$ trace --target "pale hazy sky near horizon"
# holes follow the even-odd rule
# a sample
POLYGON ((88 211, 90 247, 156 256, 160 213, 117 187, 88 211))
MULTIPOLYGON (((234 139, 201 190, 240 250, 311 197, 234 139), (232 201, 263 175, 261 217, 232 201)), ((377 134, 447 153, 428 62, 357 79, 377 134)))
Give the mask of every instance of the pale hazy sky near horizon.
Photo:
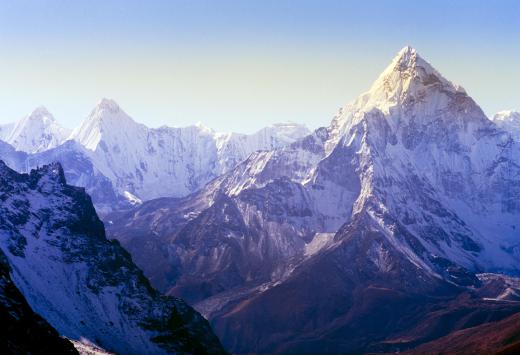
POLYGON ((520 1, 506 0, 369 1, 325 0, 307 1, 269 0, 259 1, 203 0, 141 1, 50 1, 0 0, 0 123, 11 122, 25 115, 41 104, 46 106, 63 125, 72 128, 78 125, 101 97, 113 98, 133 118, 152 127, 163 125, 184 126, 200 121, 219 131, 251 132, 271 123, 287 120, 304 123, 311 128, 328 124, 338 108, 366 91, 403 45, 411 45, 448 79, 463 86, 489 116, 502 109, 520 108, 520 1))

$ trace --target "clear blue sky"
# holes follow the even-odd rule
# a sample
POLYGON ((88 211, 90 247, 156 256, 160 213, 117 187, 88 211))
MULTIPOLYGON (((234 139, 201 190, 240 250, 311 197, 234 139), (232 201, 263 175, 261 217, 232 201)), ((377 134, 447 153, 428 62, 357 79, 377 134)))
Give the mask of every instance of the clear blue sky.
POLYGON ((367 89, 401 47, 410 44, 449 79, 464 86, 489 115, 506 108, 520 108, 520 1, 440 1, 326 1, 251 0, 115 1, 46 1, 2 0, 0 4, 0 122, 14 121, 39 105, 45 105, 63 125, 74 127, 85 117, 101 97, 113 98, 135 119, 151 126, 168 125, 184 126, 200 121, 216 129, 250 132, 272 122, 288 120, 306 123, 310 128, 327 124, 337 109, 367 89))

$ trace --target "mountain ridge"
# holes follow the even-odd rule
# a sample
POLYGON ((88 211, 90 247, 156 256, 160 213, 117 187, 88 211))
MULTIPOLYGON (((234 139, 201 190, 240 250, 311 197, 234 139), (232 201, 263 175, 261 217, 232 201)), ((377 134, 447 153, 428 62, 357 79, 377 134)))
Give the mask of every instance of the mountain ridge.
POLYGON ((166 127, 150 128, 133 120, 113 100, 102 99, 82 124, 73 131, 68 140, 55 147, 34 153, 17 153, 19 161, 13 162, 11 157, 3 157, 21 171, 28 171, 36 166, 50 163, 57 160, 64 163, 68 180, 73 184, 86 187, 100 213, 106 213, 115 209, 127 208, 142 201, 156 197, 169 196, 184 196, 198 190, 208 181, 228 170, 256 150, 270 149, 291 143, 309 131, 304 126, 292 123, 278 124, 263 129, 254 134, 218 133, 202 125, 197 125, 181 128, 166 127))
POLYGON ((147 353, 225 353, 206 320, 180 299, 163 296, 152 288, 140 270, 134 265, 130 256, 117 242, 107 240, 103 224, 97 216, 90 198, 83 189, 67 185, 63 169, 59 163, 44 166, 27 174, 19 174, 0 161, 0 197, 3 201, 0 207, 0 247, 12 269, 11 276, 16 286, 24 296, 33 310, 42 316, 63 336, 80 342, 84 338, 106 350, 130 354, 147 353))
MULTIPOLYGON (((353 297, 352 289, 371 293, 374 287, 389 290, 381 295, 381 300, 400 305, 399 297, 415 299, 418 314, 429 317, 429 300, 444 289, 454 289, 451 298, 469 294, 477 313, 489 306, 473 291, 486 286, 475 274, 482 272, 500 272, 518 275, 520 268, 517 234, 520 206, 517 202, 520 198, 520 147, 509 134, 490 121, 466 91, 448 81, 410 47, 400 51, 367 92, 341 109, 329 126, 316 130, 310 135, 282 148, 257 152, 188 198, 152 200, 125 213, 108 215, 110 236, 121 241, 155 285, 172 294, 189 295, 197 308, 209 316, 217 332, 232 352, 305 351, 308 339, 298 337, 302 328, 309 327, 308 337, 320 336, 313 350, 325 345, 329 351, 364 351, 375 344, 352 343, 343 346, 332 329, 311 326, 321 319, 326 323, 360 311, 357 307, 365 307, 376 314, 378 304, 339 303, 342 298, 353 297), (425 286, 417 299, 412 288, 402 288, 394 283, 394 277, 402 277, 413 285, 425 286), (263 327, 274 319, 285 339, 263 327), (279 305, 279 299, 301 308, 296 313, 279 305), (323 305, 305 298, 318 289, 323 305), (304 281, 323 279, 325 283, 307 287, 304 281), (181 272, 172 274, 167 270, 172 264, 181 272), (338 270, 335 278, 323 270, 338 270), (296 314, 309 314, 310 319, 300 319, 296 314), (316 307, 330 307, 321 314, 316 307), (347 263, 353 258, 359 261, 353 266, 347 263), (344 307, 335 311, 334 305, 344 307)), ((360 323, 360 329, 368 330, 368 324, 360 323)), ((347 332, 341 331, 341 335, 351 339, 347 332)))

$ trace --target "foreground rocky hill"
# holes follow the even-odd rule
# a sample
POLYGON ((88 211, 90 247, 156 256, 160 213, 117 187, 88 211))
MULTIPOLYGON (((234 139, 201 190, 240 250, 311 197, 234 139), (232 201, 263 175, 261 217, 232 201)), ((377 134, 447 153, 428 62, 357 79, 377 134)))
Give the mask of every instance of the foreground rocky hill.
MULTIPOLYGON (((84 189, 67 185, 61 165, 57 163, 45 166, 26 174, 19 174, 0 162, 0 248, 11 269, 10 277, 33 311, 45 319, 60 335, 76 341, 90 342, 110 352, 126 354, 195 353, 225 353, 206 320, 180 299, 163 296, 152 288, 140 270, 134 265, 130 256, 117 242, 106 240, 103 223, 99 219, 90 199, 84 189)), ((16 312, 30 312, 22 301, 16 312)), ((49 342, 59 343, 50 336, 57 334, 49 330, 49 342)), ((34 316, 36 320, 44 326, 45 322, 34 316)))
POLYGON ((47 353, 64 354, 78 354, 72 343, 65 339, 61 338, 58 332, 53 328, 38 314, 34 313, 23 296, 13 283, 10 277, 11 269, 4 254, 0 250, 0 322, 4 328, 0 336, 0 352, 3 354, 43 354, 47 353))

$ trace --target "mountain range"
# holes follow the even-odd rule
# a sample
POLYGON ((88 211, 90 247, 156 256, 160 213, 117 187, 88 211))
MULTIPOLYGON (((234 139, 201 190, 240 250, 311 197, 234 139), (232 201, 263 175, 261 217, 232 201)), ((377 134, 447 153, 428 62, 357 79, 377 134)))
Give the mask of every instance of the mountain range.
POLYGON ((116 353, 208 352, 257 353, 434 353, 467 349, 503 350, 516 345, 520 295, 520 113, 502 110, 490 120, 462 87, 449 81, 411 47, 403 48, 367 91, 340 109, 328 126, 311 131, 300 125, 291 123, 273 125, 253 134, 218 133, 204 126, 150 128, 133 120, 112 100, 102 99, 80 126, 70 132, 60 127, 43 107, 16 123, 0 127, 0 222, 0 246, 6 271, 2 275, 23 310, 41 328, 53 346, 71 348, 58 334, 84 347, 86 343, 116 353), (474 334, 499 334, 501 327, 508 330, 508 338, 494 336, 493 341, 474 334))
POLYGON ((488 118, 463 88, 448 81, 412 48, 406 47, 398 54, 366 93, 342 108, 329 125, 283 148, 255 153, 193 195, 181 199, 163 198, 146 202, 131 210, 107 215, 109 237, 118 239, 158 289, 184 298, 210 320, 223 343, 231 352, 354 352, 403 350, 476 322, 500 318, 517 311, 517 299, 508 299, 519 290, 480 276, 484 273, 518 275, 520 268, 519 248, 520 212, 520 144, 513 134, 488 118), (468 320, 449 323, 458 314, 468 320), (445 314, 434 313, 445 307, 445 314))
MULTIPOLYGON (((28 172, 32 168, 57 161, 62 161, 67 179, 71 184, 87 188, 99 213, 124 208, 154 198, 168 196, 181 197, 198 190, 207 182, 225 172, 256 150, 268 150, 289 144, 310 133, 305 126, 293 123, 282 123, 267 127, 253 134, 218 133, 200 124, 183 128, 162 127, 154 129, 134 121, 112 100, 102 99, 80 126, 71 132, 57 124, 53 117, 45 108, 41 107, 14 124, 3 125, 0 138, 19 152, 16 160, 10 164, 18 170, 28 172)), ((1 149, 11 149, 5 146, 1 149)))

